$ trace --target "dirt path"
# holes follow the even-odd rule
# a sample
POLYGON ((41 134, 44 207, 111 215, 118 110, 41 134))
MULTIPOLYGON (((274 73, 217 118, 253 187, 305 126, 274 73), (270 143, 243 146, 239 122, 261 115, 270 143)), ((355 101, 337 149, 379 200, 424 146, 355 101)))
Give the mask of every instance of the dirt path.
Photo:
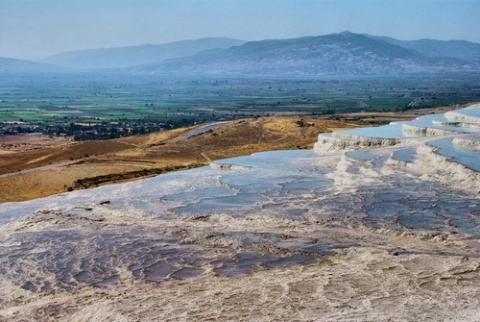
POLYGON ((202 157, 204 157, 207 161, 208 163, 212 163, 212 160, 203 152, 201 153, 202 157))
POLYGON ((78 161, 70 161, 68 162, 64 162, 51 165, 43 166, 31 169, 24 170, 3 174, 0 175, 0 178, 5 178, 13 176, 21 175, 30 173, 52 169, 66 166, 78 163, 78 161))

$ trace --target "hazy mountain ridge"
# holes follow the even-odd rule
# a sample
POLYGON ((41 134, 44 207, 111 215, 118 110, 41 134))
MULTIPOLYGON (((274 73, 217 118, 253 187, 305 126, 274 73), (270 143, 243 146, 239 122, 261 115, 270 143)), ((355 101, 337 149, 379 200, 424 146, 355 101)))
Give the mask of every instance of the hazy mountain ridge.
POLYGON ((382 37, 370 36, 370 37, 383 40, 388 43, 402 47, 407 49, 416 51, 428 57, 435 57, 440 58, 445 57, 456 58, 466 60, 480 61, 480 44, 461 40, 452 40, 444 41, 432 39, 423 39, 407 41, 403 40, 400 40, 388 37, 382 37))
POLYGON ((66 68, 73 70, 92 69, 103 70, 110 69, 130 73, 220 74, 321 76, 392 75, 435 73, 480 73, 480 44, 458 40, 446 41, 426 39, 407 41, 383 37, 343 32, 336 34, 285 39, 253 41, 248 42, 225 38, 208 38, 175 42, 161 45, 147 45, 86 50, 61 53, 43 60, 44 64, 12 59, 0 60, 0 70, 41 71, 56 71, 66 68))
POLYGON ((431 57, 412 49, 393 44, 381 39, 349 32, 336 34, 280 40, 269 40, 249 42, 242 45, 222 50, 203 52, 186 58, 168 60, 162 63, 139 67, 136 71, 167 73, 208 73, 284 75, 387 75, 421 73, 454 72, 471 72, 480 71, 480 62, 460 59, 459 57, 431 57))
POLYGON ((39 72, 54 71, 58 71, 62 69, 58 66, 54 66, 50 64, 46 64, 34 62, 26 60, 15 59, 11 58, 0 57, 0 73, 5 72, 15 72, 19 71, 24 72, 39 72))
POLYGON ((151 44, 135 46, 107 48, 79 50, 61 53, 52 56, 40 61, 74 69, 101 69, 120 68, 146 64, 163 61, 169 59, 190 56, 202 51, 217 48, 226 48, 246 43, 240 40, 225 38, 204 38, 196 40, 188 40, 163 44, 151 44))

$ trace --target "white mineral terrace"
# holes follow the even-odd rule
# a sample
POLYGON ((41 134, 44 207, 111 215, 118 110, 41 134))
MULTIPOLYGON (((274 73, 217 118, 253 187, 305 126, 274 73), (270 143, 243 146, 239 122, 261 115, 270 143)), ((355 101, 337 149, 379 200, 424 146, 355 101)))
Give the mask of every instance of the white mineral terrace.
POLYGON ((429 115, 410 122, 392 124, 384 127, 352 130, 320 135, 314 150, 278 151, 219 161, 207 167, 167 174, 140 181, 72 192, 32 201, 0 204, 0 321, 175 321, 179 320, 260 321, 480 321, 480 160, 479 142, 480 104, 444 115, 429 115))

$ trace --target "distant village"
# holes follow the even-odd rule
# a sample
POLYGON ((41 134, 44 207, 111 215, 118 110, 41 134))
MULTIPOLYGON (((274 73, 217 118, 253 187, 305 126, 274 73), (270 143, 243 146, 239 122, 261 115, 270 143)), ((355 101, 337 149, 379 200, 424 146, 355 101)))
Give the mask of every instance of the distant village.
POLYGON ((0 135, 16 135, 37 133, 41 133, 50 136, 59 136, 70 137, 77 141, 86 140, 96 140, 111 139, 166 130, 174 127, 192 125, 186 120, 180 120, 180 122, 156 122, 140 120, 128 120, 116 122, 98 121, 96 123, 66 122, 49 122, 43 121, 31 122, 21 120, 13 122, 0 122, 0 135))

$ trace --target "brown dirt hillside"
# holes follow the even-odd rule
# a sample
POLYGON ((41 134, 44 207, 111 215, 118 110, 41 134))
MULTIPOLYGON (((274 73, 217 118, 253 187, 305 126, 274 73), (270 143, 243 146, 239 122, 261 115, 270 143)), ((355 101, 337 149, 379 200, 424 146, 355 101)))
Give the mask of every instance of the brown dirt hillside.
MULTIPOLYGON (((193 137, 182 139, 183 135, 199 127, 186 128, 140 136, 104 141, 90 141, 76 142, 61 140, 33 148, 26 148, 22 150, 22 146, 30 147, 29 143, 17 144, 17 149, 5 148, 0 149, 0 202, 27 200, 60 193, 73 188, 86 188, 102 184, 126 181, 179 169, 189 168, 207 164, 212 160, 249 154, 261 151, 286 149, 311 148, 319 133, 331 132, 338 129, 369 125, 378 121, 371 115, 365 115, 366 122, 358 115, 347 120, 307 117, 297 117, 277 116, 235 121, 193 137)), ((388 119, 403 119, 414 118, 410 115, 389 115, 388 119)), ((24 140, 29 140, 25 135, 24 140)))

